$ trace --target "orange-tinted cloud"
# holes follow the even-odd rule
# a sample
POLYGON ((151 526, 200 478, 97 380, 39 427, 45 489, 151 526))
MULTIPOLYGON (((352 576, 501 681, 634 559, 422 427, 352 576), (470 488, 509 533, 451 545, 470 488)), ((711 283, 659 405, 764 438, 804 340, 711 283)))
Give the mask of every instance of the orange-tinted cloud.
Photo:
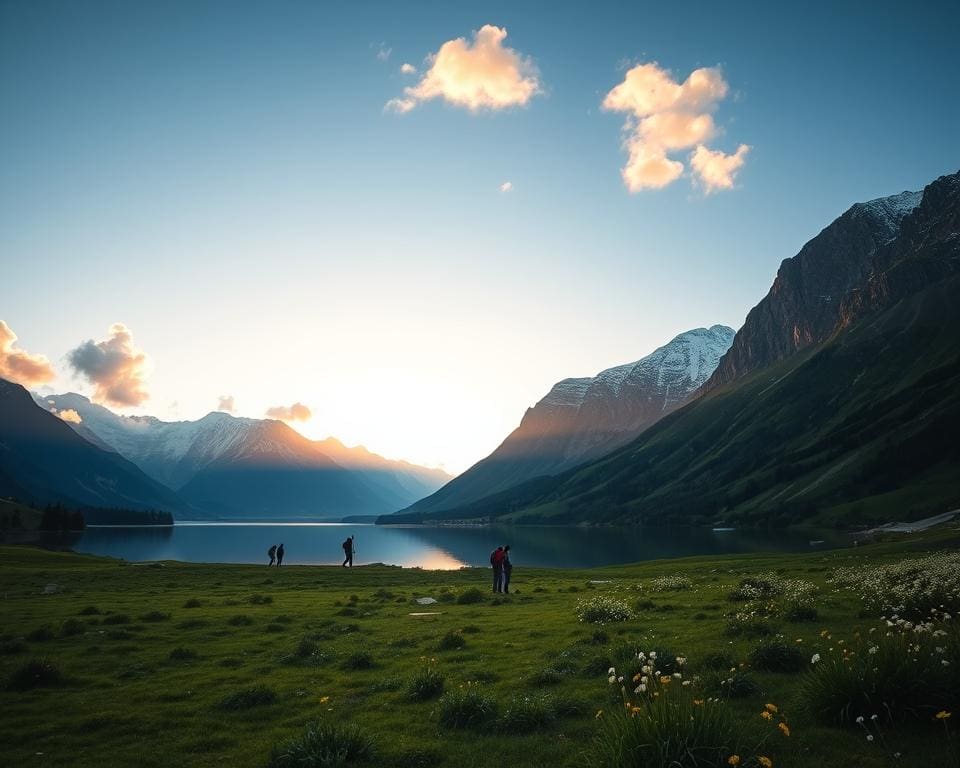
POLYGON ((699 68, 680 84, 669 72, 653 62, 635 66, 626 73, 624 80, 607 94, 602 105, 604 109, 627 113, 624 145, 629 158, 621 173, 625 184, 630 192, 667 186, 682 175, 685 167, 682 161, 669 157, 670 153, 697 147, 691 158, 691 166, 708 192, 733 186, 733 177, 742 165, 747 149, 744 144, 735 156, 727 156, 708 149, 705 144, 715 136, 716 129, 712 113, 729 92, 729 87, 717 68, 699 68), (715 154, 738 159, 723 164, 712 158, 715 154), (701 174, 704 169, 713 174, 709 183, 701 174), (721 166, 727 169, 726 177, 720 172, 721 166))
POLYGON ((475 111, 483 109, 497 110, 527 104, 532 97, 541 91, 538 72, 531 59, 502 44, 507 35, 506 29, 490 25, 485 25, 475 32, 472 44, 462 37, 445 42, 436 53, 427 58, 427 69, 417 85, 404 88, 404 96, 388 101, 384 109, 401 113, 409 112, 422 102, 440 97, 449 103, 475 111))
POLYGON ((69 422, 78 424, 82 422, 82 418, 76 410, 72 409, 66 409, 58 411, 54 410, 53 412, 63 420, 69 422))
POLYGON ((268 418, 276 419, 284 421, 306 421, 310 419, 312 415, 311 410, 305 405, 299 402, 297 402, 290 406, 275 406, 267 409, 266 414, 268 418))
POLYGON ((735 175, 745 162, 745 157, 750 148, 746 144, 741 144, 735 153, 731 154, 710 150, 703 145, 698 146, 691 156, 691 165, 707 193, 723 189, 729 189, 733 187, 735 175))
POLYGON ((0 377, 20 384, 26 387, 39 386, 52 380, 55 376, 55 371, 46 357, 38 354, 33 354, 21 349, 15 349, 16 335, 4 321, 0 319, 0 377))
POLYGON ((123 323, 114 323, 109 330, 109 338, 96 342, 88 340, 68 354, 68 360, 74 371, 87 379, 95 388, 93 401, 118 406, 138 406, 149 398, 144 379, 148 357, 134 346, 131 332, 123 323))
POLYGON ((235 413, 235 398, 231 395, 224 395, 218 397, 218 405, 217 410, 229 413, 235 413))

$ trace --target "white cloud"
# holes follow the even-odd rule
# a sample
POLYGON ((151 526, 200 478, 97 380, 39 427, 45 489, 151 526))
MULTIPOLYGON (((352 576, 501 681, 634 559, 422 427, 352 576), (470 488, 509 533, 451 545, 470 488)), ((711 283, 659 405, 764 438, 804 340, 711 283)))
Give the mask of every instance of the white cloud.
POLYGON ((409 112, 419 103, 440 97, 451 104, 475 111, 483 109, 497 110, 527 104, 532 97, 541 91, 538 72, 531 59, 502 44, 507 35, 506 29, 486 24, 475 32, 472 44, 464 38, 457 38, 443 43, 437 52, 427 57, 428 69, 416 85, 404 89, 404 96, 392 99, 384 106, 386 110, 401 113, 409 112))
POLYGON ((671 153, 696 147, 690 159, 691 165, 708 192, 732 187, 733 176, 742 165, 749 147, 742 145, 735 155, 728 156, 707 148, 705 144, 716 136, 716 128, 712 113, 729 92, 729 87, 718 68, 702 68, 694 70, 682 84, 675 80, 670 72, 653 62, 635 66, 627 72, 622 82, 609 91, 602 104, 604 109, 626 113, 624 147, 629 157, 621 172, 625 184, 630 192, 665 187, 681 176, 685 168, 682 161, 669 157, 671 153))
POLYGON ((513 190, 513 183, 510 181, 504 181, 499 187, 500 193, 507 193, 513 190))
POLYGON ((379 61, 384 62, 388 61, 392 53, 392 48, 388 47, 382 41, 379 45, 376 55, 376 57, 379 61))
POLYGON ((235 405, 235 398, 231 395, 223 395, 218 397, 218 405, 217 410, 229 413, 235 413, 236 410, 235 405))
POLYGON ((89 340, 67 354, 69 363, 76 373, 86 378, 95 388, 93 401, 118 406, 138 406, 149 398, 144 379, 148 357, 134 346, 131 331, 122 323, 114 323, 109 330, 109 338, 96 342, 89 340))
POLYGON ((408 75, 417 73, 417 68, 411 64, 407 63, 403 63, 400 68, 401 74, 408 75))
POLYGON ((14 348, 18 337, 4 321, 0 319, 0 377, 19 383, 26 387, 35 387, 53 380, 55 376, 55 371, 46 357, 38 354, 33 354, 21 349, 14 348))
POLYGON ((284 421, 308 421, 312 416, 312 412, 307 406, 299 402, 297 402, 290 406, 275 406, 267 409, 266 414, 268 418, 276 419, 284 421))
POLYGON ((742 143, 734 154, 726 154, 721 151, 710 150, 702 145, 698 146, 691 156, 691 165, 707 193, 719 190, 733 188, 735 175, 743 165, 750 147, 742 143))

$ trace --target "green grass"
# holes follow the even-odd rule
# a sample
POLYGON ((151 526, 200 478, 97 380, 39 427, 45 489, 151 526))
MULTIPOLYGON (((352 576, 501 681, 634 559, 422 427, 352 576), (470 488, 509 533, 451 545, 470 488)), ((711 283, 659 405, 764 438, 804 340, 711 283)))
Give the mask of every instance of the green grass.
MULTIPOLYGON (((438 605, 439 615, 418 616, 414 597, 466 594, 472 587, 487 588, 487 569, 436 572, 390 567, 287 567, 269 573, 263 567, 166 563, 156 568, 135 567, 119 561, 20 547, 0 547, 0 681, 0 765, 32 765, 41 751, 46 766, 264 766, 303 753, 320 764, 328 752, 375 749, 375 765, 474 766, 580 766, 592 763, 602 723, 595 712, 615 706, 606 677, 609 666, 627 671, 634 648, 687 657, 685 675, 701 675, 705 692, 710 681, 747 675, 757 686, 723 704, 738 721, 752 723, 766 702, 775 702, 790 718, 792 736, 768 744, 777 768, 887 766, 881 747, 866 742, 861 731, 823 724, 802 707, 801 683, 807 672, 761 671, 749 661, 761 638, 725 634, 726 613, 742 607, 726 598, 745 576, 769 572, 817 584, 817 622, 778 623, 779 641, 801 649, 805 658, 875 624, 855 594, 826 583, 833 568, 880 563, 960 544, 960 532, 950 529, 853 549, 797 555, 758 554, 652 562, 586 571, 515 568, 513 582, 521 592, 498 601, 461 602, 454 598, 438 605), (656 599, 673 610, 646 609, 601 627, 577 619, 577 606, 588 579, 609 580, 591 592, 635 605, 654 578, 688 578, 690 586, 656 599), (40 594, 51 581, 62 588, 55 595, 40 594)), ((950 765, 942 733, 915 719, 891 726, 886 741, 927 765, 950 765)))

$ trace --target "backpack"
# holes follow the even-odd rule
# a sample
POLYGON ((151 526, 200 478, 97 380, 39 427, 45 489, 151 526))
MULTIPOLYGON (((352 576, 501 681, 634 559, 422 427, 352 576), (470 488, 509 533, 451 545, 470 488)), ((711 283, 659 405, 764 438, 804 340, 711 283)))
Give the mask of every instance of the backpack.
POLYGON ((343 542, 342 547, 343 548, 345 552, 349 552, 351 548, 351 542, 349 538, 343 542))

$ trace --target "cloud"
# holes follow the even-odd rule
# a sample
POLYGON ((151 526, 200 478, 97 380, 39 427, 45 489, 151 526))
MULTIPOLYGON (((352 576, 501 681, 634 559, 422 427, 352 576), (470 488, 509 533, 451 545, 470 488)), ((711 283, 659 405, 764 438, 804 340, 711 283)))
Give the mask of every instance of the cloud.
POLYGON ((417 73, 417 68, 411 64, 407 63, 403 63, 400 68, 401 74, 408 75, 417 73))
POLYGON ((440 97, 451 104, 475 111, 483 109, 497 110, 524 105, 541 90, 538 72, 531 59, 502 44, 508 33, 506 29, 486 24, 475 32, 472 44, 462 37, 443 43, 437 52, 427 57, 428 68, 417 85, 404 88, 404 96, 387 102, 384 109, 402 114, 410 111, 419 103, 440 97))
POLYGON ((225 395, 223 396, 219 396, 217 410, 235 414, 235 398, 231 395, 225 395))
POLYGON ((513 190, 513 183, 510 181, 504 181, 499 187, 500 193, 507 193, 513 190))
POLYGON ((76 373, 86 378, 95 388, 93 398, 95 402, 119 406, 138 406, 149 398, 144 379, 148 357, 134 346, 131 332, 123 323, 115 323, 109 327, 109 338, 96 342, 88 340, 67 354, 68 362, 76 373))
POLYGON ((297 402, 290 406, 275 406, 267 409, 266 414, 268 418, 276 419, 284 421, 306 421, 310 419, 312 415, 311 410, 305 405, 299 402, 297 402))
POLYGON ((751 147, 742 143, 734 154, 726 154, 721 151, 713 151, 700 144, 691 156, 691 165, 707 193, 719 190, 732 188, 736 174, 745 162, 745 157, 751 147))
POLYGON ((50 381, 55 377, 55 371, 46 357, 38 354, 33 354, 21 349, 14 348, 18 337, 4 321, 0 319, 0 377, 13 381, 28 387, 34 387, 50 381))
POLYGON ((665 187, 681 176, 685 169, 683 161, 668 157, 672 153, 696 147, 690 158, 691 165, 707 192, 733 187, 733 176, 742 165, 749 147, 742 145, 733 156, 709 149, 706 145, 717 133, 712 113, 729 92, 729 87, 718 68, 701 68, 693 71, 682 84, 675 80, 670 72, 653 62, 635 66, 627 72, 622 82, 609 91, 601 104, 606 110, 626 113, 624 147, 629 157, 621 172, 625 184, 630 192, 665 187))
POLYGON ((72 409, 65 409, 58 412, 56 410, 52 411, 64 421, 79 424, 82 422, 82 418, 76 410, 72 409))
POLYGON ((392 53, 392 48, 387 47, 385 43, 380 43, 376 55, 376 57, 379 61, 384 62, 388 61, 392 53))

